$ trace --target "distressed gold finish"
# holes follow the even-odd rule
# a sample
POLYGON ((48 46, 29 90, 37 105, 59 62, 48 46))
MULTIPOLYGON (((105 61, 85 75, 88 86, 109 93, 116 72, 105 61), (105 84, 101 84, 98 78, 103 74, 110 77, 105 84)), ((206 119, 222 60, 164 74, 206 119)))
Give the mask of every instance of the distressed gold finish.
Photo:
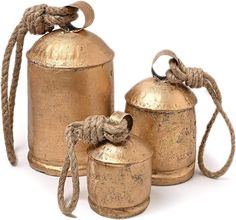
MULTIPOLYGON (((92 209, 99 214, 107 217, 120 218, 130 217, 138 214, 144 211, 149 204, 151 184, 152 167, 152 150, 146 146, 144 142, 134 135, 130 135, 126 141, 116 145, 109 142, 102 143, 98 146, 89 148, 88 153, 89 157, 88 164, 88 184, 89 202, 92 209)), ((120 120, 118 116, 113 115, 114 120, 120 120)))
POLYGON ((126 95, 126 111, 132 115, 134 119, 134 124, 132 132, 149 144, 148 146, 154 150, 154 153, 152 163, 152 185, 170 185, 183 182, 191 178, 194 172, 196 149, 196 124, 194 107, 197 101, 196 97, 187 87, 182 84, 171 84, 165 80, 161 80, 153 78, 148 78, 135 85, 126 95))
MULTIPOLYGON (((28 113, 29 117, 28 124, 28 139, 30 151, 28 156, 30 164, 34 169, 38 170, 50 175, 60 175, 61 170, 67 149, 64 138, 64 132, 66 125, 72 121, 79 121, 85 119, 87 116, 97 114, 110 115, 113 111, 113 66, 112 61, 114 53, 97 35, 85 30, 66 32, 60 29, 47 34, 37 41, 27 54, 28 60, 28 113)), ((80 175, 86 175, 87 155, 87 144, 80 144, 77 148, 78 155, 80 175)))

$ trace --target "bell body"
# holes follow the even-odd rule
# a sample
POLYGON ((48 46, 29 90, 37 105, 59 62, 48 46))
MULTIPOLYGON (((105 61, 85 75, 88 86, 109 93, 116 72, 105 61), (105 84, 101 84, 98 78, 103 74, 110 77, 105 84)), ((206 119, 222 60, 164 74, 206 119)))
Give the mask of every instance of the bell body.
POLYGON ((194 173, 196 149, 195 150, 196 140, 196 125, 194 105, 196 104, 196 97, 187 87, 181 84, 170 84, 168 81, 151 78, 147 78, 136 85, 126 94, 126 112, 130 113, 134 118, 134 122, 132 132, 146 142, 154 151, 152 163, 152 185, 170 185, 184 182, 192 177, 194 173))
POLYGON ((153 153, 151 149, 146 146, 138 137, 131 135, 125 142, 117 145, 108 142, 94 148, 89 148, 89 155, 87 176, 88 180, 88 186, 89 202, 92 209, 99 214, 107 217, 120 218, 130 217, 138 214, 144 211, 148 205, 150 198, 149 198, 151 186, 152 164, 151 158, 153 153))
MULTIPOLYGON (((83 30, 79 32, 66 32, 62 30, 57 30, 46 35, 37 41, 27 54, 28 60, 28 134, 29 152, 28 157, 31 167, 50 175, 60 175, 61 170, 67 150, 66 144, 64 138, 64 132, 66 125, 72 121, 79 121, 85 119, 87 116, 97 114, 110 115, 113 111, 113 67, 112 60, 114 55, 112 50, 96 35, 88 31, 83 30)), ((77 148, 80 175, 86 175, 87 157, 87 144, 80 144, 77 148)))

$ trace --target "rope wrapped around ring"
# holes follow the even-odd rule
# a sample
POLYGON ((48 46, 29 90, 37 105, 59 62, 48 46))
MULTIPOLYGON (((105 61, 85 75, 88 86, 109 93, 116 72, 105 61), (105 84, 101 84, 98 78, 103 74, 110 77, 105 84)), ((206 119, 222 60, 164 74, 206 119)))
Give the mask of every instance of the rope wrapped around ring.
MULTIPOLYGON (((129 135, 130 131, 128 121, 124 118, 119 122, 121 123, 116 123, 112 120, 112 116, 108 118, 102 115, 96 115, 94 116, 90 116, 83 121, 79 122, 74 122, 68 125, 65 131, 65 135, 68 148, 67 156, 66 156, 59 181, 58 190, 58 203, 61 210, 65 215, 70 215, 76 207, 79 198, 80 188, 78 168, 78 163, 75 152, 75 147, 78 141, 95 145, 102 141, 107 140, 113 143, 119 143, 125 141, 129 135), (72 179, 73 191, 71 200, 67 205, 65 202, 64 195, 64 191, 65 183, 69 168, 71 168, 72 179)), ((124 113, 114 112, 113 114, 122 114, 124 113)))
POLYGON ((10 38, 4 54, 2 65, 1 97, 2 105, 2 116, 4 136, 6 148, 8 159, 13 166, 16 162, 16 158, 14 149, 13 126, 13 120, 15 103, 16 93, 19 77, 22 59, 22 53, 24 44, 24 40, 27 33, 28 32, 35 35, 41 35, 52 31, 56 25, 63 27, 69 26, 71 22, 75 20, 78 16, 77 12, 79 8, 85 15, 85 25, 80 29, 82 29, 88 26, 92 23, 94 16, 91 6, 86 3, 87 2, 79 1, 69 6, 63 7, 51 7, 44 4, 34 6, 27 9, 26 10, 19 24, 17 25, 10 38), (10 93, 8 95, 8 87, 9 69, 11 57, 15 46, 16 46, 15 59, 12 80, 10 89, 10 93))
POLYGON ((235 132, 230 120, 227 115, 223 109, 222 104, 222 98, 221 93, 215 80, 210 75, 199 68, 190 68, 185 66, 182 62, 173 52, 168 50, 164 50, 157 54, 153 62, 155 62, 159 57, 163 55, 167 55, 172 57, 169 62, 170 69, 166 73, 166 79, 172 83, 184 83, 188 86, 192 88, 198 88, 205 87, 209 93, 216 107, 216 108, 207 126, 200 145, 199 147, 198 160, 199 167, 202 173, 206 176, 212 178, 217 178, 225 174, 229 168, 233 160, 234 155, 235 151, 235 132), (229 130, 230 135, 231 139, 231 150, 228 158, 225 164, 220 170, 213 172, 207 169, 205 166, 203 158, 204 154, 205 146, 207 139, 218 114, 219 113, 221 114, 229 130))

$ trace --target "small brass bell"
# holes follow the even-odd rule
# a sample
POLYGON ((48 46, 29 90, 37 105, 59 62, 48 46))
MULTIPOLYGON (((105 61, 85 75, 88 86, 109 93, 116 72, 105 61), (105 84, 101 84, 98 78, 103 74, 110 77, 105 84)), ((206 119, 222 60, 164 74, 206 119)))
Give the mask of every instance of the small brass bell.
POLYGON ((94 211, 103 216, 115 218, 122 218, 137 215, 145 210, 149 203, 152 170, 151 166, 152 162, 151 158, 153 153, 139 138, 133 135, 129 135, 133 123, 132 118, 129 114, 119 112, 115 112, 108 118, 101 116, 93 116, 89 117, 83 122, 75 122, 69 125, 66 131, 68 147, 68 155, 65 162, 59 182, 58 195, 58 200, 61 211, 65 214, 71 214, 75 207, 79 196, 79 177, 76 169, 78 165, 73 149, 78 140, 89 142, 95 144, 89 148, 88 153, 89 157, 88 162, 87 174, 89 202, 90 206, 94 211), (73 195, 70 203, 66 205, 64 199, 64 189, 65 179, 70 166, 72 171, 73 191, 73 195))
MULTIPOLYGON (((63 132, 65 127, 68 123, 77 119, 82 120, 90 115, 99 114, 110 115, 113 111, 113 61, 114 54, 112 50, 107 46, 105 42, 96 35, 84 29, 93 23, 94 17, 94 12, 90 5, 82 1, 78 1, 72 5, 60 8, 52 7, 45 5, 40 5, 27 9, 22 20, 20 30, 16 29, 19 33, 19 40, 22 33, 22 28, 26 33, 29 31, 34 34, 41 34, 49 32, 38 40, 27 53, 28 63, 28 138, 29 152, 28 157, 31 167, 50 175, 60 175, 63 162, 67 150, 64 144, 64 136, 63 132), (76 19, 78 9, 84 13, 85 23, 82 28, 75 28, 69 23, 76 19), (58 25, 62 28, 52 31, 54 25, 58 25), (33 17, 37 21, 32 21, 33 17), (40 18, 40 11, 42 14, 40 18)), ((7 72, 3 71, 3 81, 2 86, 4 94, 3 105, 3 120, 6 145, 9 159, 11 163, 15 163, 15 158, 13 144, 13 133, 11 124, 14 108, 14 92, 11 92, 9 99, 5 88, 8 83, 6 79, 7 72)), ((80 168, 80 175, 86 175, 87 157, 88 144, 80 144, 77 151, 80 168)), ((13 86, 18 84, 15 75, 19 74, 19 69, 15 69, 13 86)), ((19 65, 20 60, 18 58, 15 65, 19 65)), ((8 51, 6 49, 6 61, 8 51)))
POLYGON ((221 96, 214 79, 200 69, 194 68, 186 68, 173 52, 166 50, 157 54, 153 61, 153 63, 161 56, 168 55, 174 58, 170 60, 170 70, 167 71, 166 77, 162 77, 156 74, 152 68, 154 78, 149 78, 142 81, 135 85, 126 95, 126 112, 131 114, 134 119, 133 133, 145 141, 154 151, 152 166, 152 185, 170 185, 184 182, 191 178, 194 174, 196 151, 196 124, 195 111, 194 107, 197 101, 195 96, 188 86, 195 88, 206 87, 216 105, 217 108, 210 121, 200 146, 198 158, 199 166, 202 172, 207 176, 215 178, 224 174, 232 162, 235 147, 234 140, 234 130, 227 116, 224 112, 221 106, 221 96), (232 147, 229 159, 225 165, 220 171, 212 172, 206 169, 203 162, 203 154, 207 138, 218 112, 222 114, 230 131, 232 147))

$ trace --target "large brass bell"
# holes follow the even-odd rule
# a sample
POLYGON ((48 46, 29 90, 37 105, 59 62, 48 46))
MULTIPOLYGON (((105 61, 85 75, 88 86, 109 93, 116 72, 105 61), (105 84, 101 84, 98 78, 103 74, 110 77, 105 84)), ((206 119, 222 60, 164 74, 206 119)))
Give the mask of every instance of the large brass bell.
MULTIPOLYGON (((100 37, 84 29, 92 24, 94 17, 94 12, 90 5, 82 1, 80 1, 66 7, 58 8, 41 5, 27 9, 24 15, 22 24, 30 26, 27 22, 31 21, 35 12, 37 16, 42 9, 46 12, 41 19, 45 19, 45 22, 52 22, 52 25, 67 19, 75 20, 77 16, 77 10, 84 12, 85 22, 82 28, 75 28, 70 23, 66 24, 59 29, 52 31, 53 27, 49 26, 48 29, 49 33, 40 38, 27 53, 28 63, 28 138, 29 152, 28 157, 30 165, 35 169, 50 175, 60 175, 61 169, 66 152, 66 148, 64 142, 64 128, 70 122, 76 120, 82 120, 88 116, 94 114, 99 114, 110 115, 113 111, 113 61, 114 53, 100 37)), ((5 139, 6 144, 10 161, 14 164, 13 151, 13 135, 11 135, 7 124, 11 119, 5 117, 9 115, 7 111, 4 114, 5 139)), ((80 144, 77 150, 80 167, 80 175, 86 175, 87 157, 88 144, 80 144)), ((11 106, 12 95, 9 99, 9 103, 4 103, 8 109, 7 105, 11 106)), ((40 28, 39 23, 34 29, 40 28)), ((3 82, 7 85, 7 80, 3 82)), ((38 19, 34 24, 41 20, 38 19)))

